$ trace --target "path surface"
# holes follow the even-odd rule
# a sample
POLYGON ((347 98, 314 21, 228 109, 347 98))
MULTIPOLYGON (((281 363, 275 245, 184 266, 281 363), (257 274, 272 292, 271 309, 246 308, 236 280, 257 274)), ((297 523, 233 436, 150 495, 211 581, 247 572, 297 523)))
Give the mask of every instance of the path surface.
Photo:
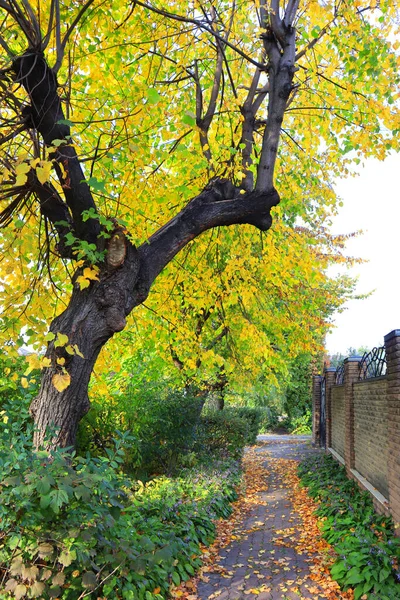
POLYGON ((319 451, 312 448, 310 438, 284 435, 278 436, 259 436, 259 440, 262 444, 255 450, 265 456, 265 466, 267 470, 267 491, 259 492, 259 502, 255 503, 244 522, 240 524, 235 532, 237 538, 221 550, 217 563, 217 572, 209 572, 205 582, 200 580, 197 591, 199 600, 240 600, 248 598, 257 598, 261 600, 293 600, 326 598, 321 589, 321 596, 312 578, 313 560, 309 553, 299 554, 296 548, 296 536, 302 525, 300 516, 292 512, 292 506, 282 479, 282 460, 298 461, 311 454, 319 451), (281 546, 277 532, 293 530, 292 543, 288 546, 281 546))

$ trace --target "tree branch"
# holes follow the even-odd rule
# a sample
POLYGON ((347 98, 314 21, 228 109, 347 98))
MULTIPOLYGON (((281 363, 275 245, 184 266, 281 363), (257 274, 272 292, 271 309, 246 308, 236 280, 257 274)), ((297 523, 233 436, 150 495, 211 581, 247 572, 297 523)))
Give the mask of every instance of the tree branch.
POLYGON ((22 84, 29 96, 31 103, 28 127, 35 129, 39 132, 47 146, 51 146, 54 140, 61 140, 66 142, 60 145, 56 153, 55 160, 63 165, 64 172, 59 166, 56 170, 63 188, 67 204, 71 211, 76 232, 79 238, 95 243, 100 232, 99 222, 93 218, 83 223, 82 212, 91 208, 96 211, 96 207, 76 153, 71 141, 69 125, 63 122, 65 118, 57 91, 57 82, 56 77, 45 61, 43 54, 29 49, 25 54, 13 60, 13 69, 16 81, 22 84), (65 172, 66 176, 61 175, 65 172))
POLYGON ((85 13, 94 1, 95 0, 88 0, 82 7, 75 18, 72 22, 67 31, 59 47, 57 46, 57 59, 55 64, 52 69, 56 75, 61 66, 64 55, 65 49, 67 43, 69 38, 77 25, 85 13))
POLYGON ((73 258, 72 246, 66 243, 66 235, 74 231, 71 215, 67 206, 58 193, 52 184, 48 182, 41 184, 32 171, 29 175, 30 184, 30 188, 39 201, 41 214, 49 220, 57 232, 59 240, 57 245, 57 249, 61 257, 66 258, 73 258))
POLYGON ((211 28, 210 28, 202 22, 196 19, 186 17, 160 9, 159 9, 139 0, 134 0, 134 3, 162 16, 182 22, 194 24, 204 31, 206 31, 221 42, 223 42, 248 62, 264 70, 265 66, 259 63, 242 51, 236 46, 228 41, 225 41, 224 38, 211 28))
POLYGON ((272 207, 279 203, 279 196, 276 190, 272 189, 268 193, 250 192, 246 194, 227 180, 215 179, 212 184, 186 205, 179 213, 141 245, 138 249, 143 271, 146 275, 148 290, 154 280, 162 270, 183 247, 203 232, 211 228, 236 224, 252 224, 264 232, 270 228, 272 221, 270 213, 272 207))
MULTIPOLYGON (((273 177, 281 130, 281 125, 293 85, 293 79, 295 71, 295 54, 296 31, 292 26, 284 27, 278 15, 271 15, 271 25, 263 36, 264 45, 268 58, 269 88, 268 116, 264 132, 261 153, 257 171, 257 179, 255 189, 259 192, 266 192, 273 188, 273 177)), ((272 9, 279 11, 279 0, 275 0, 271 2, 272 9)), ((291 14, 291 18, 295 19, 295 14, 291 14)))

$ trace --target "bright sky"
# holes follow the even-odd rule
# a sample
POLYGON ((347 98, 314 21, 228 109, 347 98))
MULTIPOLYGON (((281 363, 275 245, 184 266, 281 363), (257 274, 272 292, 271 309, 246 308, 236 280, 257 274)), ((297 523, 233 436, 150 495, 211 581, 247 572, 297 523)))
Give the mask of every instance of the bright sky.
POLYGON ((383 162, 371 159, 366 162, 358 177, 337 181, 336 190, 341 197, 344 203, 339 215, 334 219, 333 233, 347 233, 362 229, 364 233, 356 238, 350 239, 347 245, 347 254, 364 258, 370 262, 353 267, 349 273, 359 276, 356 293, 366 293, 376 290, 368 299, 348 301, 344 312, 334 318, 335 329, 327 336, 326 343, 327 349, 330 354, 338 352, 345 354, 348 348, 366 346, 370 348, 383 344, 383 336, 395 329, 400 329, 400 154, 391 156, 383 162))

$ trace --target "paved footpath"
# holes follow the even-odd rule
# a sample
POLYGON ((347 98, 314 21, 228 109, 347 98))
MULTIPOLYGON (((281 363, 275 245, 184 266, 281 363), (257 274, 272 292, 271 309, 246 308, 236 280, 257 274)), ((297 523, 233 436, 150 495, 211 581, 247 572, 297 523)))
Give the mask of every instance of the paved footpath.
POLYGON ((312 558, 307 554, 297 554, 295 542, 290 548, 275 543, 276 532, 293 528, 294 538, 301 525, 301 518, 292 512, 292 506, 278 469, 274 466, 278 462, 273 459, 302 460, 305 456, 319 451, 312 448, 310 438, 285 435, 259 436, 260 445, 256 451, 266 456, 264 465, 268 472, 267 481, 268 486, 267 491, 259 492, 260 504, 256 503, 244 521, 235 532, 237 538, 221 550, 217 562, 220 572, 207 573, 207 581, 200 581, 197 590, 199 600, 241 600, 256 598, 260 600, 289 600, 314 599, 326 597, 315 592, 315 587, 311 578, 312 558))

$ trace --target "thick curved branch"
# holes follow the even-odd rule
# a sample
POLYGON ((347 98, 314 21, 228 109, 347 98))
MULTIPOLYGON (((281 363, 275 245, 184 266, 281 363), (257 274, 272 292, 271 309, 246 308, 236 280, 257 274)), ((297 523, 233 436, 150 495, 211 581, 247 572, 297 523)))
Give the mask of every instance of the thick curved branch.
MULTIPOLYGON (((65 51, 65 48, 68 41, 75 28, 85 13, 94 1, 95 0, 88 0, 82 7, 75 18, 72 22, 67 31, 62 41, 57 44, 57 59, 55 64, 53 68, 54 73, 57 73, 61 66, 65 51)), ((56 25, 57 28, 57 22, 56 25)))
POLYGON ((173 218, 138 248, 140 258, 143 270, 146 274, 148 289, 162 270, 184 246, 203 232, 214 227, 238 224, 251 224, 263 231, 269 230, 272 222, 271 209, 279 203, 279 196, 276 190, 272 189, 268 193, 250 192, 246 194, 227 180, 216 180, 200 194, 194 198, 173 218))
POLYGON ((15 80, 22 84, 29 96, 31 104, 28 127, 36 129, 40 134, 47 146, 51 146, 54 140, 61 140, 66 143, 60 145, 56 153, 55 160, 63 165, 63 170, 59 167, 57 171, 65 196, 67 204, 71 211, 76 232, 79 238, 95 243, 100 230, 99 223, 93 218, 83 223, 82 212, 91 208, 96 211, 96 207, 74 147, 71 143, 70 128, 65 119, 57 89, 57 82, 56 77, 45 61, 42 53, 29 49, 25 54, 13 60, 13 69, 15 76, 15 80))
POLYGON ((39 201, 41 214, 49 220, 57 232, 58 236, 58 240, 57 249, 61 257, 66 258, 73 258, 71 245, 67 245, 66 235, 71 232, 74 233, 74 229, 71 216, 67 206, 58 193, 52 184, 48 182, 41 184, 33 172, 29 173, 29 187, 39 201))

